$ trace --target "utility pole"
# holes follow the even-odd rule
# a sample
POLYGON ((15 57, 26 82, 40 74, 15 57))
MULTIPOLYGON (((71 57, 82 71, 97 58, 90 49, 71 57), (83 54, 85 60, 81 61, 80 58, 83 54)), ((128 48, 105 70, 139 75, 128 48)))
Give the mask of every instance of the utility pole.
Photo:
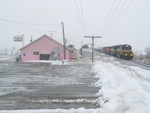
POLYGON ((50 33, 51 38, 53 38, 53 33, 57 31, 49 31, 50 33))
POLYGON ((32 35, 31 38, 30 42, 32 43, 33 39, 32 35))
POLYGON ((84 38, 92 38, 92 62, 94 62, 94 39, 97 38, 103 38, 100 36, 84 36, 84 38))
POLYGON ((64 59, 66 59, 66 43, 65 38, 64 25, 62 21, 62 26, 63 38, 64 51, 64 59))
POLYGON ((23 48, 24 46, 24 33, 22 36, 23 48))
POLYGON ((82 57, 83 53, 83 40, 81 43, 81 51, 80 52, 82 53, 80 53, 82 57))

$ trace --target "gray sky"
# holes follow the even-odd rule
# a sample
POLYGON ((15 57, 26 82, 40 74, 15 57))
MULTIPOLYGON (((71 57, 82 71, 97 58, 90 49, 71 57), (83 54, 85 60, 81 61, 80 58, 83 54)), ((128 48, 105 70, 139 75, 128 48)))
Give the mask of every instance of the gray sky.
POLYGON ((81 43, 83 40, 83 44, 87 43, 91 43, 91 39, 87 39, 82 36, 87 35, 93 35, 100 36, 104 37, 100 39, 95 39, 95 47, 101 46, 99 47, 121 44, 131 44, 134 50, 140 50, 144 51, 145 48, 149 46, 150 42, 150 0, 92 0, 0 0, 0 35, 1 39, 0 44, 0 49, 16 47, 18 49, 22 47, 22 43, 18 42, 13 42, 13 36, 24 34, 25 40, 25 45, 29 43, 32 35, 34 40, 45 34, 51 35, 50 31, 56 31, 53 34, 53 38, 61 43, 62 43, 62 33, 61 22, 64 21, 65 30, 65 34, 69 44, 74 44, 76 48, 81 48, 81 43), (20 23, 11 22, 10 21, 22 22, 20 23), (30 24, 41 24, 39 25, 28 25, 30 24), (4 22, 2 19, 9 20, 4 22), (22 23, 30 23, 28 24, 20 24, 22 23), (49 26, 40 26, 41 25, 47 25, 49 26), (113 8, 115 1, 116 3, 113 8))

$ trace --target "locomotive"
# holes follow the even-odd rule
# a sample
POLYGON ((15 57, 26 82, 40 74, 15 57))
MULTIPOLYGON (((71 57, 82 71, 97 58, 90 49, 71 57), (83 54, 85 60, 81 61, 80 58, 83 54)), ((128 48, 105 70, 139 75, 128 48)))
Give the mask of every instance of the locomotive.
POLYGON ((129 60, 133 59, 133 54, 131 45, 125 44, 121 45, 117 45, 115 46, 103 47, 101 48, 101 52, 103 52, 103 53, 118 57, 124 59, 129 60))

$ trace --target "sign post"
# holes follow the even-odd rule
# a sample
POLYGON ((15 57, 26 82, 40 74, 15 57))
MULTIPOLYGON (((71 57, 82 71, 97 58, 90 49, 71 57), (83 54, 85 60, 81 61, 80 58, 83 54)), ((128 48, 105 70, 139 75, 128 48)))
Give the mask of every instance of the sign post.
POLYGON ((22 42, 23 44, 23 48, 24 46, 24 35, 20 35, 22 36, 15 36, 14 38, 14 42, 22 42))

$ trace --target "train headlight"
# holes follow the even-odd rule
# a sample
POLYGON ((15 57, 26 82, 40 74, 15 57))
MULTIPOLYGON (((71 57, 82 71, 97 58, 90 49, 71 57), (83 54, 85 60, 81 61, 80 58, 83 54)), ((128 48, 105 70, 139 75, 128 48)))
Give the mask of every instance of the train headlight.
POLYGON ((124 55, 127 56, 127 54, 124 55))
POLYGON ((133 56, 133 54, 130 54, 130 56, 133 56))

